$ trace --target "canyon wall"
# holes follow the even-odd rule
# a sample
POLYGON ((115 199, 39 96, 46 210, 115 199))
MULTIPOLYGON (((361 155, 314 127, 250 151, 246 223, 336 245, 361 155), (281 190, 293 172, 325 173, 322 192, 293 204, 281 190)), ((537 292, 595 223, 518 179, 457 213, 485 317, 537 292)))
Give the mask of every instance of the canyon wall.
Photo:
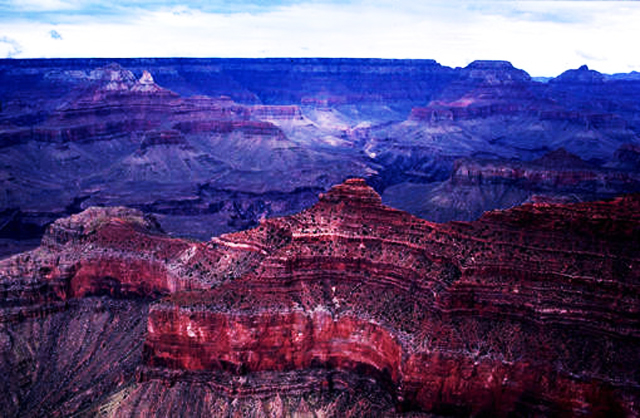
POLYGON ((321 195, 317 204, 299 214, 263 220, 256 228, 197 242, 167 237, 153 219, 133 209, 96 207, 51 224, 39 248, 0 262, 2 366, 8 377, 3 403, 24 416, 83 414, 118 416, 227 413, 256 416, 314 413, 335 416, 422 414, 440 416, 494 415, 633 416, 638 414, 639 277, 640 201, 635 194, 605 202, 566 204, 532 203, 508 210, 488 212, 477 221, 435 224, 383 205, 380 196, 361 179, 351 179, 321 195), (45 356, 51 343, 60 346, 52 358, 45 356), (48 387, 52 375, 66 384, 48 387), (89 390, 93 378, 102 379, 100 385, 89 390))
MULTIPOLYGON (((50 222, 92 206, 128 206, 153 214, 171 235, 202 239, 258 225, 261 218, 293 214, 316 203, 316 194, 349 177, 365 177, 389 203, 433 221, 476 219, 484 210, 510 207, 535 198, 520 188, 519 179, 503 179, 501 189, 480 194, 469 191, 463 182, 437 185, 459 175, 455 161, 488 161, 499 170, 527 164, 561 148, 604 171, 615 168, 619 174, 596 175, 599 186, 589 194, 568 187, 553 190, 555 201, 595 200, 638 189, 637 182, 625 180, 635 176, 638 167, 628 162, 629 151, 640 145, 640 108, 637 100, 640 83, 632 77, 610 77, 585 68, 574 69, 548 83, 540 83, 506 61, 474 61, 464 68, 451 68, 427 60, 321 59, 142 59, 0 60, 0 240, 0 255, 35 247, 50 222), (447 200, 441 189, 451 187, 449 194, 464 197, 447 200), (431 203, 431 209, 417 207, 416 199, 431 203), (467 200, 470 208, 458 207, 467 200)), ((529 175, 530 190, 551 185, 529 175)))

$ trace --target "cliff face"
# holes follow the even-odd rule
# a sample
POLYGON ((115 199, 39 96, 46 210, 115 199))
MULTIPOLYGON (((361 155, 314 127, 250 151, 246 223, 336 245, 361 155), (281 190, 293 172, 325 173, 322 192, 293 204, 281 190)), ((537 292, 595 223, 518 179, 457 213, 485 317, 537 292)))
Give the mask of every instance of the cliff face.
POLYGON ((426 107, 419 107, 412 109, 410 120, 429 122, 455 121, 490 117, 522 114, 526 115, 536 110, 539 99, 534 93, 534 87, 531 82, 530 76, 524 71, 514 68, 509 62, 501 61, 474 61, 461 71, 461 78, 450 84, 426 107))
MULTIPOLYGON (((123 205, 136 207, 155 214, 168 232, 207 239, 214 235, 257 224, 261 216, 296 212, 314 202, 317 192, 351 174, 364 174, 366 169, 358 156, 322 150, 305 136, 326 135, 304 118, 298 106, 260 105, 239 104, 227 96, 209 97, 199 95, 181 96, 156 83, 153 75, 145 69, 140 77, 116 63, 90 70, 56 74, 56 82, 67 83, 68 93, 54 101, 43 88, 38 120, 21 121, 22 113, 4 105, 0 119, 0 145, 3 149, 0 202, 0 239, 10 253, 15 240, 38 239, 52 220, 94 205, 123 205), (307 129, 301 134, 295 133, 300 129, 307 129)), ((10 104, 25 92, 5 86, 10 104)), ((14 88, 22 82, 20 69, 14 69, 14 88)), ((48 72, 44 70, 46 83, 53 82, 48 72)), ((330 143, 333 136, 326 134, 330 143)))
POLYGON ((477 221, 434 224, 382 205, 379 195, 362 180, 351 179, 325 193, 313 207, 293 216, 263 220, 257 228, 198 243, 165 237, 152 219, 127 208, 92 209, 52 224, 39 249, 0 262, 2 293, 0 341, 6 375, 4 404, 26 416, 61 415, 77 412, 115 416, 228 413, 257 416, 315 413, 336 416, 380 415, 411 411, 451 416, 528 414, 584 416, 638 415, 639 307, 640 200, 635 195, 604 202, 565 205, 531 204, 509 210, 490 212, 477 221), (54 359, 44 354, 51 343, 59 346, 54 359), (68 384, 47 387, 51 375, 68 384), (82 333, 92 336, 81 347, 75 348, 82 333), (93 378, 101 378, 101 384, 89 390, 93 378), (77 367, 61 367, 75 358, 77 367), (42 348, 31 349, 29 337, 42 348))
POLYGON ((479 218, 484 212, 496 208, 508 208, 528 202, 572 202, 610 198, 635 191, 640 188, 640 178, 637 172, 627 168, 634 155, 625 147, 616 153, 620 161, 608 167, 599 167, 585 161, 563 149, 556 150, 530 162, 508 161, 501 159, 476 159, 468 158, 456 160, 450 178, 444 182, 429 185, 411 184, 403 184, 389 188, 384 194, 385 202, 393 206, 401 208, 426 219, 443 222, 455 219, 470 220, 479 218), (412 194, 416 196, 410 200, 404 196, 412 194))
MULTIPOLYGON (((581 160, 575 161, 567 154, 561 150, 567 157, 564 162, 560 161, 556 164, 547 164, 548 159, 541 159, 528 163, 516 163, 506 164, 502 162, 463 160, 456 162, 451 180, 454 185, 472 185, 504 183, 539 192, 546 191, 560 195, 568 193, 604 193, 608 192, 614 195, 622 194, 637 189, 640 179, 636 173, 618 170, 612 170, 600 169, 590 166, 581 160)), ((547 157, 554 155, 550 153, 547 157)))
MULTIPOLYGON (((430 224, 381 205, 378 197, 361 181, 351 180, 327 193, 315 207, 295 217, 266 221, 258 230, 222 237, 228 246, 262 249, 268 255, 244 276, 208 292, 179 292, 151 307, 145 351, 145 363, 148 367, 198 371, 211 370, 243 375, 258 372, 285 372, 318 368, 343 370, 372 377, 388 392, 398 409, 505 415, 535 406, 545 413, 592 414, 616 391, 620 376, 605 378, 600 371, 609 370, 633 380, 636 372, 625 372, 624 361, 638 340, 637 320, 632 318, 640 305, 635 290, 637 257, 631 248, 637 243, 638 201, 632 197, 606 204, 561 207, 527 206, 510 212, 489 214, 475 223, 430 224), (260 228, 285 231, 275 250, 265 244, 260 228), (603 352, 602 337, 607 347, 621 354, 611 361, 597 355, 584 358, 584 352, 603 352), (606 225, 597 219, 607 217, 606 225)), ((632 408, 621 399, 615 408, 632 408)))
POLYGON ((532 80, 527 73, 503 61, 476 61, 463 68, 448 68, 430 60, 320 59, 76 59, 68 60, 3 60, 0 65, 0 256, 35 246, 50 223, 91 206, 128 206, 154 215, 169 234, 203 239, 258 225, 261 218, 293 214, 315 204, 317 194, 350 177, 363 177, 395 205, 431 220, 474 220, 485 210, 508 207, 538 198, 529 191, 559 188, 541 197, 559 199, 570 193, 589 200, 613 197, 614 193, 639 190, 632 150, 640 144, 640 83, 633 78, 608 77, 584 68, 570 71, 545 85, 532 80), (594 189, 588 195, 564 188, 571 175, 539 174, 539 169, 519 169, 548 153, 561 148, 604 170, 584 170, 576 176, 591 179, 581 184, 594 189), (472 173, 492 172, 490 191, 479 195, 457 180, 464 167, 454 162, 462 159, 472 173), (414 210, 417 200, 432 202, 431 209, 414 210), (448 179, 454 179, 453 191, 442 192, 448 179), (514 176, 498 174, 515 168, 514 176))

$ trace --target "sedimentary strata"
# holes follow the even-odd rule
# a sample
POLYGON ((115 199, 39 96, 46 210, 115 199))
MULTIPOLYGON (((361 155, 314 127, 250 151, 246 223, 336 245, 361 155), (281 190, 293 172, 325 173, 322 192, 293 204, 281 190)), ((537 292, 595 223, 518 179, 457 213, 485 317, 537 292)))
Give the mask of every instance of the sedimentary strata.
MULTIPOLYGON (((52 224, 40 248, 1 262, 3 369, 10 370, 5 401, 13 410, 32 416, 74 412, 112 416, 134 416, 146 411, 155 414, 245 414, 257 416, 309 413, 337 416, 412 413, 449 416, 488 415, 632 416, 639 413, 640 294, 639 287, 640 199, 633 195, 605 202, 573 204, 529 204, 506 211, 489 212, 474 222, 431 223, 383 205, 378 194, 361 179, 351 179, 322 195, 314 207, 295 215, 264 220, 254 229, 220 236, 207 242, 191 242, 164 236, 152 219, 130 209, 92 209, 52 224), (97 334, 97 359, 114 337, 133 345, 123 365, 116 364, 98 391, 85 390, 97 366, 81 363, 64 371, 68 384, 59 388, 60 394, 35 402, 53 365, 42 357, 34 375, 15 368, 29 345, 20 335, 30 335, 43 341, 59 341, 61 355, 82 340, 69 319, 82 316, 85 332, 91 333, 96 314, 125 315, 132 324, 97 334), (43 335, 38 325, 56 320, 56 325, 43 335)), ((74 358, 89 355, 81 347, 74 358)))

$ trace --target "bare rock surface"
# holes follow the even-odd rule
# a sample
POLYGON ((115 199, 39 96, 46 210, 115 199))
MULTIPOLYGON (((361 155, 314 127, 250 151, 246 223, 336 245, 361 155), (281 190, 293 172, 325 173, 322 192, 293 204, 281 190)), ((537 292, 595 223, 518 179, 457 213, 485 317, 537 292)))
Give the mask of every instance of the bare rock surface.
POLYGON ((3 402, 14 415, 33 416, 99 415, 104 416, 228 415, 251 416, 315 415, 338 416, 386 415, 431 416, 507 415, 632 416, 639 414, 640 293, 639 286, 640 201, 637 194, 604 202, 569 204, 532 203, 504 211, 488 212, 475 222, 432 223, 383 205, 380 196, 361 179, 350 179, 321 195, 316 205, 296 215, 263 220, 256 228, 197 242, 167 237, 154 220, 137 211, 123 208, 94 208, 52 224, 38 249, 1 261, 0 367, 6 376, 3 402))

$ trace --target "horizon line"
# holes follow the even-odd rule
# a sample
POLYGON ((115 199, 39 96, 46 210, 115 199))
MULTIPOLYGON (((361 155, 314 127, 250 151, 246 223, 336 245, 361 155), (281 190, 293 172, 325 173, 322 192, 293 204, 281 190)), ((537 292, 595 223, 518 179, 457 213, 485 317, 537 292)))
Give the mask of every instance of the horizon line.
MULTIPOLYGON (((355 57, 337 56, 333 57, 321 56, 306 57, 298 56, 245 57, 238 56, 234 57, 216 56, 164 56, 112 57, 103 56, 87 57, 77 56, 79 57, 4 57, 0 58, 0 62, 11 61, 62 61, 85 60, 170 60, 174 59, 179 60, 260 60, 264 61, 271 60, 334 60, 371 61, 413 61, 432 62, 442 67, 453 69, 464 69, 477 62, 501 62, 510 64, 515 69, 526 72, 532 78, 547 78, 552 79, 562 74, 567 71, 576 70, 582 67, 572 68, 568 68, 556 76, 543 76, 533 75, 523 68, 516 67, 510 60, 490 59, 476 59, 471 61, 465 66, 451 66, 444 64, 433 58, 391 58, 369 57, 355 57)), ((598 72, 603 75, 632 74, 639 72, 634 70, 627 72, 622 71, 609 73, 599 71, 587 66, 589 70, 598 72)))

